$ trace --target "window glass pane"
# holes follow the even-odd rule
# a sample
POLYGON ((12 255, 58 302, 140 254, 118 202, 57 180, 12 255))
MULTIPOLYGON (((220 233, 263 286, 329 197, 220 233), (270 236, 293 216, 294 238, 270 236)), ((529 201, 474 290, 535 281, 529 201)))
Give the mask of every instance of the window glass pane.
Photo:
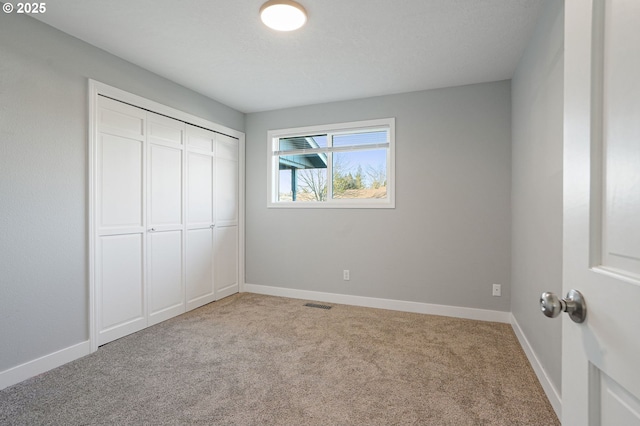
POLYGON ((387 198, 387 149, 376 149, 374 150, 362 150, 350 152, 337 152, 333 154, 333 199, 362 199, 387 198))
POLYGON ((320 153, 318 154, 312 154, 281 156, 278 157, 279 170, 279 182, 278 201, 295 201, 299 202, 320 201, 325 201, 327 196, 327 154, 320 153))
POLYGON ((303 149, 327 148, 327 135, 316 135, 314 136, 302 136, 283 138, 279 138, 278 149, 280 151, 289 151, 303 149))
POLYGON ((389 142, 388 137, 388 132, 385 130, 376 130, 376 131, 357 133, 353 133, 334 135, 333 138, 333 147, 354 146, 385 143, 389 142))
POLYGON ((281 169, 279 172, 279 184, 278 201, 293 201, 292 173, 290 169, 281 169))

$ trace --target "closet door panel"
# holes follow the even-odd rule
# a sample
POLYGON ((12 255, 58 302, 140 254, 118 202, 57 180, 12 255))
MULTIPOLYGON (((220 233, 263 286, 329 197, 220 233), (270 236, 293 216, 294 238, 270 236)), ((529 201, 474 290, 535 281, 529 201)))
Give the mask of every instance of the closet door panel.
POLYGON ((146 184, 145 153, 145 138, 146 112, 134 107, 102 97, 98 100, 95 173, 95 267, 94 274, 96 294, 96 327, 98 344, 103 344, 146 327, 146 302, 144 266, 145 244, 144 235, 145 205, 144 188, 146 184))
POLYGON ((227 227, 216 227, 214 234, 214 268, 215 296, 217 300, 235 293, 239 292, 238 277, 238 226, 229 226, 227 227))
POLYGON ((146 113, 144 110, 107 98, 99 98, 99 103, 98 120, 101 132, 128 137, 134 138, 145 135, 146 113))
POLYGON ((187 286, 186 294, 187 304, 187 311, 214 301, 213 248, 213 229, 207 228, 189 230, 187 237, 187 272, 186 276, 187 286))
POLYGON ((102 134, 99 138, 98 190, 100 195, 99 201, 100 229, 110 228, 137 227, 143 226, 143 141, 107 134, 102 134))
POLYGON ((187 207, 188 224, 192 226, 200 224, 207 227, 213 223, 213 215, 214 201, 213 197, 214 161, 212 155, 190 152, 187 155, 188 172, 187 207))
POLYGON ((182 150, 154 144, 149 147, 149 155, 150 181, 149 190, 150 194, 149 211, 149 222, 152 226, 165 225, 181 225, 182 221, 182 150))
POLYGON ((184 205, 183 194, 184 168, 183 162, 185 123, 152 113, 148 113, 148 183, 147 187, 148 207, 147 233, 148 251, 147 255, 149 324, 154 324, 183 313, 185 308, 184 293, 184 205))
POLYGON ((146 326, 144 281, 143 270, 143 234, 137 234, 101 236, 98 246, 98 256, 97 277, 100 300, 100 314, 98 317, 99 345, 139 330, 146 326))
POLYGON ((216 175, 217 179, 216 194, 217 201, 216 204, 217 209, 216 223, 222 226, 229 225, 236 225, 238 220, 237 183, 237 162, 224 159, 218 159, 216 164, 217 166, 216 175))
POLYGON ((216 160, 216 225, 221 226, 238 225, 238 220, 238 147, 237 140, 223 135, 218 135, 217 141, 216 160))
POLYGON ((148 233, 149 247, 148 259, 149 277, 149 282, 154 284, 149 288, 149 325, 154 324, 184 312, 184 293, 182 271, 182 230, 172 231, 152 232, 148 233))
POLYGON ((215 199, 215 133, 195 126, 187 125, 187 179, 186 183, 187 203, 187 243, 186 292, 187 310, 193 309, 215 300, 214 281, 213 251, 215 199))
POLYGON ((148 130, 148 135, 151 142, 158 143, 166 143, 172 145, 182 145, 185 125, 180 121, 153 113, 149 113, 148 130))
POLYGON ((216 135, 214 132, 191 125, 187 125, 187 143, 189 148, 205 152, 209 152, 211 153, 215 152, 215 145, 216 135))

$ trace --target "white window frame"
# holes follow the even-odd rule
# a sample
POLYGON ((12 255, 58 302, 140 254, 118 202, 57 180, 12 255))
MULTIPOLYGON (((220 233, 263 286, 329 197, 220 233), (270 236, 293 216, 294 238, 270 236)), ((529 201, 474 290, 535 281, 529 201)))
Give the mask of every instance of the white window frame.
MULTIPOLYGON (((395 118, 380 119, 312 126, 272 130, 267 131, 267 208, 395 208, 395 118), (383 199, 334 199, 332 192, 333 161, 332 156, 334 152, 352 152, 361 149, 366 151, 366 147, 355 149, 336 147, 329 147, 319 151, 326 152, 329 158, 327 166, 327 200, 314 202, 288 201, 278 201, 279 193, 279 157, 278 153, 279 139, 290 137, 327 134, 329 142, 333 134, 355 133, 375 130, 382 129, 388 130, 389 137, 388 148, 385 144, 369 145, 370 149, 384 145, 387 149, 387 197, 383 199)), ((310 153, 320 150, 292 150, 292 154, 310 153)))

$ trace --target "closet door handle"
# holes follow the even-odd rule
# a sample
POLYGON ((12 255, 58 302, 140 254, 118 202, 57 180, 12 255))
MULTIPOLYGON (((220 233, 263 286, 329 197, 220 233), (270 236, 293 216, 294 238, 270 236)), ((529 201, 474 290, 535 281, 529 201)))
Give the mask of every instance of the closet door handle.
POLYGON ((155 232, 157 230, 155 228, 151 228, 147 231, 151 232, 155 232))

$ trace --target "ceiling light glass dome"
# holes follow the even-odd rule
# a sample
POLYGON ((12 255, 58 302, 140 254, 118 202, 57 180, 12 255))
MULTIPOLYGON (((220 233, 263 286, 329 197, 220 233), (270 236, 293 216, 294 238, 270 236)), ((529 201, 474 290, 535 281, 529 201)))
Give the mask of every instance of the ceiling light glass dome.
POLYGON ((263 5, 260 10, 260 16, 263 23, 274 30, 283 31, 292 31, 300 28, 306 23, 307 17, 305 9, 299 4, 292 0, 270 0, 263 5))

